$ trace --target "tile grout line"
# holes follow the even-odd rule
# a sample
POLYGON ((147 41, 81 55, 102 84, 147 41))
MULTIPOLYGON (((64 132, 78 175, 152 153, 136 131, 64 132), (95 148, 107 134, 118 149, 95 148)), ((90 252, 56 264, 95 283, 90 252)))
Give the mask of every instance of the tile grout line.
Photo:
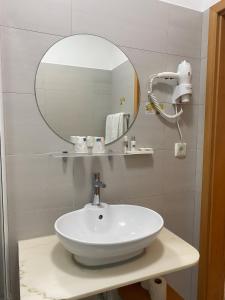
MULTIPOLYGON (((9 91, 0 91, 0 93, 7 95, 8 94, 23 95, 30 95, 35 96, 35 93, 33 92, 34 93, 30 92, 25 92, 9 91)), ((197 103, 193 102, 187 105, 194 106, 194 107, 197 106, 203 106, 205 105, 201 103, 197 103)), ((162 104, 171 104, 171 102, 167 101, 161 101, 162 104)), ((146 104, 144 103, 148 100, 142 100, 141 99, 140 104, 146 104)), ((52 90, 54 90, 53 88, 52 90)))
MULTIPOLYGON (((192 56, 183 54, 179 54, 168 52, 168 48, 166 51, 159 51, 148 49, 141 48, 129 46, 130 45, 124 45, 119 43, 117 44, 116 42, 116 46, 123 48, 125 48, 142 51, 145 52, 150 52, 160 54, 165 54, 178 57, 184 57, 192 59, 201 59, 201 55, 199 56, 192 56)), ((0 25, 0 27, 17 30, 35 33, 46 35, 48 35, 56 37, 60 37, 65 38, 70 36, 73 35, 72 30, 72 18, 70 28, 71 33, 69 35, 65 35, 57 34, 41 31, 34 30, 30 29, 17 27, 4 25, 0 25)), ((72 17, 72 10, 71 12, 71 19, 72 17)), ((111 43, 115 44, 114 42, 111 43)))
POLYGON ((22 28, 11 26, 4 25, 0 25, 0 29, 2 26, 2 28, 11 29, 17 30, 30 32, 35 33, 46 35, 54 36, 56 37, 60 37, 64 38, 69 36, 68 35, 54 34, 52 33, 39 31, 30 29, 22 28))

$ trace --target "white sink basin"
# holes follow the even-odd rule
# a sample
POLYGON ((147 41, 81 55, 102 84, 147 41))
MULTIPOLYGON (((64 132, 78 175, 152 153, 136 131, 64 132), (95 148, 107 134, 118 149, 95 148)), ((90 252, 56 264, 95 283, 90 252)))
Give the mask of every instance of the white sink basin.
POLYGON ((65 248, 73 254, 76 261, 84 265, 91 266, 98 266, 110 264, 126 260, 130 258, 141 254, 144 250, 152 241, 162 229, 164 223, 162 217, 154 211, 143 207, 130 205, 110 205, 102 203, 100 207, 89 204, 83 208, 64 215, 57 219, 55 223, 55 230, 59 239, 65 248))

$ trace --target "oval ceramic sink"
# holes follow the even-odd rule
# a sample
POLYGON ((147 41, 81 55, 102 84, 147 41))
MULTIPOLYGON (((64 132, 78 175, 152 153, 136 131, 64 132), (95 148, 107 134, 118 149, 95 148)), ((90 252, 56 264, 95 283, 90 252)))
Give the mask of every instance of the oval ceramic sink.
POLYGON ((83 208, 64 215, 57 219, 55 223, 55 230, 59 239, 65 248, 73 254, 75 259, 80 263, 89 266, 97 266, 110 264, 122 261, 141 254, 144 250, 158 234, 163 227, 164 222, 161 216, 154 211, 143 207, 131 205, 109 205, 102 203, 100 207, 89 204, 83 208))

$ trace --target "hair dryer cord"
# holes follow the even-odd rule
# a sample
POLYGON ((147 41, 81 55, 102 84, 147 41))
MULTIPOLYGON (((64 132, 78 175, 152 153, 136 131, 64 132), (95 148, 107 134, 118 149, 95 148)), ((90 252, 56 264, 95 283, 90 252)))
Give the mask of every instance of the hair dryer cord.
POLYGON ((154 80, 158 77, 157 74, 155 74, 150 77, 149 85, 149 89, 148 93, 149 101, 152 102, 155 108, 160 114, 163 117, 167 119, 172 120, 177 119, 183 112, 182 107, 178 113, 176 110, 176 113, 172 115, 165 113, 161 108, 157 98, 156 97, 153 93, 153 84, 154 80))

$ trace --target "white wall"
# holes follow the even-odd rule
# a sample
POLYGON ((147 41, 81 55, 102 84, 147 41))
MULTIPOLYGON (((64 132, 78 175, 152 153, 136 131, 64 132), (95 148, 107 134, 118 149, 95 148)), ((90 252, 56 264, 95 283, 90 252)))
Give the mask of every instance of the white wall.
POLYGON ((214 4, 220 1, 218 0, 159 0, 161 1, 169 3, 180 6, 188 8, 199 11, 204 11, 214 4))
POLYGON ((159 0, 161 1, 169 3, 180 6, 192 9, 199 11, 201 11, 202 6, 202 2, 207 0, 159 0))
POLYGON ((221 0, 202 0, 202 11, 204 11, 208 9, 210 7, 216 3, 220 1, 221 0))
POLYGON ((54 45, 48 50, 43 59, 42 62, 55 64, 58 65, 64 65, 105 70, 112 70, 129 59, 126 56, 120 49, 110 42, 100 37, 96 36, 78 34, 67 38, 60 41, 54 45))

